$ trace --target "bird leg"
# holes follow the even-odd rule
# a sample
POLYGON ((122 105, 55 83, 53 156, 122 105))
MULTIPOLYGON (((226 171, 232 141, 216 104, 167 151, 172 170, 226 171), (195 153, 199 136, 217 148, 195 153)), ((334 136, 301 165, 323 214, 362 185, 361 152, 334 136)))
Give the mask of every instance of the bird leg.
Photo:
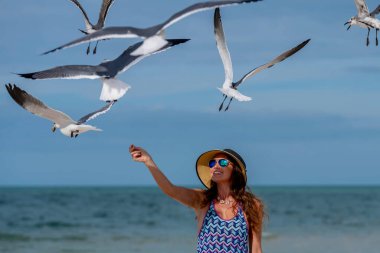
POLYGON ((88 55, 90 51, 90 46, 91 42, 89 42, 88 47, 86 53, 88 55))
POLYGON ((378 33, 379 29, 376 28, 376 46, 378 46, 378 33))
POLYGON ((219 111, 221 111, 223 107, 223 105, 226 99, 227 99, 227 95, 224 95, 224 98, 222 102, 219 107, 219 111))
POLYGON ((369 43, 369 40, 370 28, 366 28, 368 29, 367 38, 366 46, 367 45, 368 47, 369 43))
POLYGON ((93 54, 96 54, 97 50, 98 42, 100 41, 97 41, 96 44, 95 48, 93 50, 93 54))
POLYGON ((231 103, 233 99, 233 98, 232 96, 226 108, 225 109, 226 112, 228 110, 231 103))
POLYGON ((73 138, 73 130, 70 135, 71 138, 73 138))

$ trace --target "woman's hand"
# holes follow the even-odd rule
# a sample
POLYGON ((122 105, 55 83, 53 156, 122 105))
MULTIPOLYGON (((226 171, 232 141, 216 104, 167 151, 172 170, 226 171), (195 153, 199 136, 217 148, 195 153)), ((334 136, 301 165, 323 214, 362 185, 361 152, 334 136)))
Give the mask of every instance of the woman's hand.
POLYGON ((131 155, 133 160, 139 162, 145 163, 146 165, 154 162, 153 161, 153 160, 149 153, 140 147, 137 147, 132 144, 129 148, 129 151, 131 155))

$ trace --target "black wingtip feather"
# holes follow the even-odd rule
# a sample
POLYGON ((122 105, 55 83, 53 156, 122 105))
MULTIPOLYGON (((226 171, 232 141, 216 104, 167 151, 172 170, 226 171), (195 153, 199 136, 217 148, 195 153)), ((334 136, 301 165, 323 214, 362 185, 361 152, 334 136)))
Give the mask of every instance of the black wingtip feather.
POLYGON ((302 47, 309 43, 311 39, 310 38, 306 40, 299 45, 302 46, 302 47))
POLYGON ((54 52, 60 49, 57 48, 52 50, 51 50, 41 53, 41 56, 49 54, 54 52))
POLYGON ((23 106, 24 103, 23 94, 26 93, 26 92, 18 87, 14 84, 13 83, 13 87, 11 83, 9 83, 6 87, 9 94, 15 102, 21 106, 23 106))
POLYGON ((35 80, 36 78, 34 76, 35 73, 26 73, 22 74, 16 74, 19 75, 21 77, 29 79, 31 79, 35 80))
POLYGON ((169 39, 167 40, 170 44, 170 45, 174 46, 180 44, 185 43, 191 39, 169 39))
POLYGON ((306 40, 296 47, 298 50, 297 51, 301 49, 307 44, 308 44, 311 39, 310 38, 306 40))

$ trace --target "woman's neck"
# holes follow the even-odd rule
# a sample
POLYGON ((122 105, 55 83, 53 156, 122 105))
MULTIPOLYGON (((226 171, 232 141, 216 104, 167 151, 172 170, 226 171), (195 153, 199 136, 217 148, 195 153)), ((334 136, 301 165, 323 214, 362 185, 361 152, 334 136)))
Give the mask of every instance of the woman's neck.
POLYGON ((231 192, 230 185, 228 184, 218 184, 217 187, 218 194, 218 198, 223 199, 223 200, 228 198, 229 197, 231 192))

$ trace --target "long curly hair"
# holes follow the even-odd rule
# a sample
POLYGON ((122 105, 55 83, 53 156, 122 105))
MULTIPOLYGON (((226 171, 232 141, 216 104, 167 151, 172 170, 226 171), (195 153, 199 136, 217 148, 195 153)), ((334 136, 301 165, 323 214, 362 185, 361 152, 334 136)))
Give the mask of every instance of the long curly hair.
MULTIPOLYGON (((249 188, 246 184, 245 178, 240 168, 236 164, 238 163, 234 162, 234 168, 232 173, 230 182, 231 182, 230 189, 231 187, 231 196, 236 200, 234 208, 236 209, 239 203, 241 205, 243 210, 246 215, 250 231, 254 231, 256 235, 261 236, 264 215, 265 215, 263 202, 251 192, 249 188)), ((204 198, 201 206, 206 206, 210 204, 213 200, 217 199, 218 195, 217 184, 211 180, 211 184, 210 188, 204 191, 204 198)), ((233 162, 235 160, 231 158, 233 162)))

